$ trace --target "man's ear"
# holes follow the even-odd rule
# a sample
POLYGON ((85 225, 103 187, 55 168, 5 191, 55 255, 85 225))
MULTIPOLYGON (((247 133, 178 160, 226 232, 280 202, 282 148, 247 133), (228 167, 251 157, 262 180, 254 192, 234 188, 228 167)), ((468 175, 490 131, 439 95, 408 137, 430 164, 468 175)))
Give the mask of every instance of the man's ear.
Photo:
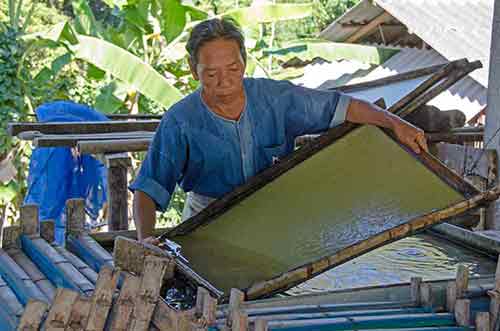
POLYGON ((188 61, 191 73, 193 77, 196 81, 199 81, 199 77, 196 69, 196 64, 195 66, 191 60, 190 58, 188 61))

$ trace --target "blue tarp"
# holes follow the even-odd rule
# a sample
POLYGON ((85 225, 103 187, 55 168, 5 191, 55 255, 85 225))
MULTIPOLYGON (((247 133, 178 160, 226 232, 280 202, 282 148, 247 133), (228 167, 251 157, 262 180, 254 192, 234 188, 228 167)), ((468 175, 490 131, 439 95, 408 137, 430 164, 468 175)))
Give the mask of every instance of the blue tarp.
MULTIPOLYGON (((77 155, 71 148, 55 147, 48 148, 37 148, 33 151, 30 162, 28 182, 28 192, 23 203, 30 204, 39 204, 40 221, 51 219, 55 220, 56 230, 56 242, 62 244, 64 240, 65 216, 65 204, 67 199, 76 198, 83 198, 86 202, 86 213, 95 220, 106 199, 107 172, 103 164, 91 156, 85 155, 77 155)), ((43 104, 35 110, 39 122, 67 122, 90 121, 107 121, 108 117, 87 106, 68 101, 57 101, 43 104)))

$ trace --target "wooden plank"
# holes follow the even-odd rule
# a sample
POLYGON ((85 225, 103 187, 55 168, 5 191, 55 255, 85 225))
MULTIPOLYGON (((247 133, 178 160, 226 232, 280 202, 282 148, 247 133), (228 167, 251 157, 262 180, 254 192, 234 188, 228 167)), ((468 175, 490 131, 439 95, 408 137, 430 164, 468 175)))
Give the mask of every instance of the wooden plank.
POLYGON ((192 321, 195 317, 194 316, 194 310, 178 311, 168 306, 168 304, 160 297, 155 309, 152 319, 152 323, 161 331, 170 331, 174 330, 181 331, 192 331, 192 321))
POLYGON ((140 138, 134 139, 109 140, 101 141, 97 140, 79 141, 77 144, 77 148, 81 155, 88 154, 118 153, 123 152, 132 152, 147 151, 152 140, 152 138, 140 138))
POLYGON ((470 306, 470 300, 468 299, 460 299, 456 301, 455 308, 455 318, 459 326, 469 326, 470 324, 470 313, 471 315, 470 306))
MULTIPOLYGON (((115 246, 113 252, 113 259, 117 268, 140 275, 143 271, 146 264, 145 264, 147 257, 154 256, 172 260, 171 256, 160 248, 155 246, 142 243, 128 238, 118 237, 115 242, 115 246)), ((171 278, 173 277, 173 268, 169 266, 169 270, 166 270, 166 277, 171 278)))
POLYGON ((48 242, 51 243, 55 240, 55 224, 53 220, 45 220, 40 222, 40 236, 48 242))
POLYGON ((88 319, 91 306, 91 298, 83 296, 79 296, 75 301, 71 308, 71 312, 65 331, 84 331, 87 324, 88 319))
POLYGON ((241 307, 243 303, 245 298, 245 294, 241 291, 235 288, 232 288, 230 292, 229 306, 228 315, 226 319, 226 324, 228 327, 232 327, 233 325, 234 320, 239 318, 241 307))
POLYGON ((379 25, 391 19, 392 17, 390 14, 384 11, 384 12, 376 17, 367 24, 362 27, 352 35, 348 37, 345 41, 347 43, 354 43, 365 36, 368 35, 377 29, 378 25, 379 25))
POLYGON ((432 286, 430 283, 423 282, 420 286, 420 303, 426 307, 432 307, 433 305, 432 286))
POLYGON ((67 232, 68 236, 70 233, 71 235, 78 236, 85 233, 85 222, 86 218, 85 207, 85 200, 80 198, 76 199, 68 199, 66 202, 66 212, 67 232))
MULTIPOLYGON (((120 294, 113 308, 112 316, 113 316, 112 324, 111 329, 115 331, 126 331, 128 328, 134 307, 134 303, 135 299, 138 294, 140 283, 140 278, 129 273, 124 273, 124 279, 123 284, 120 291, 120 294)), ((169 330, 175 330, 173 327, 169 330)))
POLYGON ((412 301, 416 301, 416 305, 420 305, 421 303, 421 290, 422 278, 420 277, 411 277, 411 283, 410 288, 412 301))
POLYGON ((104 328, 108 314, 112 305, 113 295, 117 285, 120 274, 120 270, 115 270, 107 266, 103 266, 100 271, 94 292, 92 296, 92 302, 89 315, 88 323, 85 330, 92 331, 99 331, 104 330, 104 328))
POLYGON ((51 302, 55 295, 55 288, 52 284, 38 268, 20 249, 12 248, 6 251, 16 263, 18 265, 24 270, 29 277, 34 283, 43 293, 51 302))
POLYGON ((384 86, 408 80, 412 80, 419 77, 428 76, 432 75, 441 70, 447 65, 445 64, 439 64, 419 69, 397 74, 382 78, 366 82, 359 83, 339 86, 332 89, 346 93, 369 89, 376 87, 384 86))
POLYGON ((63 331, 67 326, 70 318, 73 305, 79 296, 78 292, 63 288, 58 288, 54 301, 50 309, 46 320, 45 321, 44 326, 46 331, 63 331))
POLYGON ((28 276, 24 270, 19 267, 16 263, 4 250, 0 250, 0 274, 4 280, 15 293, 19 300, 25 306, 31 298, 41 301, 48 302, 48 299, 28 276))
POLYGON ((260 319, 256 319, 254 323, 254 331, 268 331, 268 323, 266 320, 260 319))
POLYGON ((197 293, 196 298, 195 307, 194 309, 196 318, 200 318, 203 314, 203 308, 205 300, 205 296, 209 296, 210 295, 208 290, 200 286, 197 289, 197 293))
POLYGON ((469 271, 467 267, 461 264, 459 264, 457 269, 456 288, 456 294, 459 299, 463 298, 466 292, 467 292, 469 280, 469 271))
POLYGON ((115 133, 93 134, 69 135, 71 134, 49 135, 37 134, 32 137, 28 137, 25 133, 22 133, 17 137, 22 138, 33 138, 34 142, 33 143, 34 147, 76 147, 79 142, 92 141, 101 141, 116 140, 125 141, 133 139, 151 139, 154 133, 154 132, 128 132, 126 133, 115 133))
POLYGON ((101 246, 92 238, 88 235, 81 235, 76 237, 69 234, 66 239, 66 248, 78 257, 94 270, 94 271, 99 272, 100 268, 105 265, 113 267, 114 265, 113 259, 112 255, 101 246))
POLYGON ((105 122, 97 121, 75 122, 55 122, 47 123, 29 122, 9 123, 8 126, 7 131, 10 136, 17 136, 19 133, 27 131, 37 131, 44 134, 90 134, 113 133, 120 132, 143 131, 155 131, 159 123, 159 120, 138 120, 134 121, 119 121, 105 122))
POLYGON ((19 246, 19 244, 18 239, 21 233, 21 227, 16 225, 12 226, 2 228, 2 248, 6 249, 6 248, 19 246))
POLYGON ((44 315, 48 309, 48 305, 46 302, 30 299, 27 304, 18 326, 17 330, 22 331, 38 331, 43 319, 44 315))
POLYGON ((149 256, 145 258, 144 265, 144 270, 141 279, 139 289, 139 293, 135 301, 135 305, 129 331, 144 331, 148 330, 158 298, 164 275, 171 263, 171 260, 154 256, 149 256))
POLYGON ((61 246, 55 245, 54 248, 64 257, 82 274, 94 285, 97 281, 98 274, 81 260, 76 256, 61 246))
POLYGON ((475 323, 476 331, 490 331, 490 316, 489 312, 477 312, 476 315, 475 319, 475 323))
POLYGON ((449 282, 447 286, 446 293, 446 310, 449 312, 454 312, 455 306, 457 299, 457 288, 456 281, 452 282, 449 282))
POLYGON ((108 168, 107 184, 108 190, 108 226, 111 231, 122 230, 128 230, 128 168, 131 164, 131 159, 128 153, 121 153, 119 154, 115 154, 105 155, 105 163, 108 168))
POLYGON ((500 293, 496 290, 491 290, 493 291, 488 291, 488 294, 490 298, 490 308, 489 312, 490 316, 490 329, 493 330, 497 330, 500 326, 500 293))
POLYGON ((24 235, 36 237, 40 236, 39 226, 38 205, 32 204, 29 204, 21 206, 20 211, 21 226, 21 230, 24 235))
POLYGON ((23 251, 37 266, 56 286, 68 288, 86 294, 91 293, 95 286, 84 276, 68 261, 49 244, 41 238, 35 239, 31 239, 23 235, 21 239, 23 251))

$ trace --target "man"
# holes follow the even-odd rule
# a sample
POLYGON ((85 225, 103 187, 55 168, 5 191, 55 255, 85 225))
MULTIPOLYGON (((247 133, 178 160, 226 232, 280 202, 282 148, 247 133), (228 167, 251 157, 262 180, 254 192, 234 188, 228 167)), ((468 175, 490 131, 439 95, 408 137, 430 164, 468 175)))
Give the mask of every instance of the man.
POLYGON ((191 72, 195 79, 200 81, 201 88, 181 100, 164 114, 138 176, 130 187, 134 192, 134 216, 139 240, 156 243, 152 235, 155 223, 155 209, 165 210, 177 183, 188 193, 183 215, 183 220, 193 216, 215 199, 221 197, 273 163, 274 159, 282 157, 293 151, 295 137, 324 131, 345 121, 375 125, 392 129, 400 141, 417 153, 427 148, 423 132, 396 116, 369 103, 355 99, 337 92, 306 89, 284 81, 244 78, 246 55, 243 35, 231 20, 212 19, 203 22, 194 27, 186 47, 190 57, 189 61, 191 72))

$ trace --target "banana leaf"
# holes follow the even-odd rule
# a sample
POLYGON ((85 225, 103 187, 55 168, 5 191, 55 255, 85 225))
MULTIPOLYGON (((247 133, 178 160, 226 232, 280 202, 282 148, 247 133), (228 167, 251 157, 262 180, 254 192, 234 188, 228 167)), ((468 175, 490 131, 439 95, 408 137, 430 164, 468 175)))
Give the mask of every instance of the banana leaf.
POLYGON ((221 15, 224 17, 228 16, 231 17, 244 27, 254 25, 260 23, 269 23, 281 21, 305 18, 312 14, 312 3, 307 3, 303 4, 268 4, 253 6, 231 10, 221 15))

